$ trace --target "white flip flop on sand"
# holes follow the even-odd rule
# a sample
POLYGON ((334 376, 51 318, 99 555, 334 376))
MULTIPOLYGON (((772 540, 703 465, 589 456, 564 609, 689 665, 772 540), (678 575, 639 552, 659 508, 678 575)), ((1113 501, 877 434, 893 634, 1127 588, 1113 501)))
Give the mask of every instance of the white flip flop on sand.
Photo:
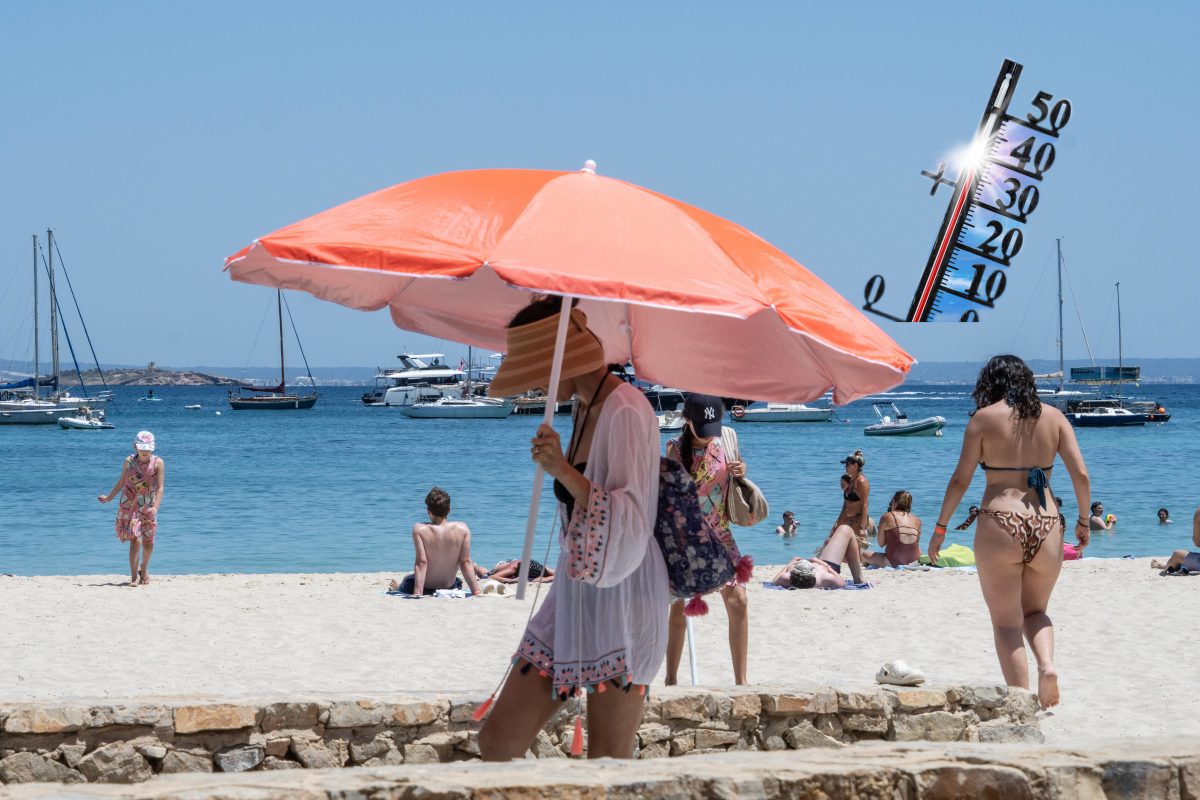
POLYGON ((902 661, 897 660, 884 663, 876 674, 875 679, 877 683, 904 686, 916 686, 926 682, 926 676, 919 670, 911 667, 902 661))

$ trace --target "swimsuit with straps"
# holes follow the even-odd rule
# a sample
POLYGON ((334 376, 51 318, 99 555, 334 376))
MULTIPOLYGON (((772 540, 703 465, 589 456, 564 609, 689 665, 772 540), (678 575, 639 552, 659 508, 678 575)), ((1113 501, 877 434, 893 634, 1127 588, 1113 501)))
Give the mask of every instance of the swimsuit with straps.
MULTIPOLYGON (((968 527, 978 513, 986 514, 994 518, 999 526, 1021 546, 1023 555, 1023 563, 1028 564, 1035 558, 1047 536, 1054 532, 1056 524, 1061 530, 1062 522, 1058 514, 1051 515, 1032 513, 979 509, 969 516, 964 525, 968 527)), ((981 462, 980 466, 986 471, 1027 471, 1027 486, 1038 493, 1039 508, 1046 509, 1046 491, 1049 485, 1046 473, 1053 465, 1045 467, 997 467, 981 462)))
MULTIPOLYGON (((608 378, 608 374, 600 381, 589 403, 582 419, 578 425, 573 425, 572 435, 568 445, 567 460, 577 470, 582 474, 586 469, 588 462, 574 463, 574 458, 582 441, 582 434, 595 403, 608 378)), ((568 522, 572 517, 576 501, 574 497, 564 484, 556 478, 553 483, 553 492, 557 500, 565 506, 566 518, 568 522)))

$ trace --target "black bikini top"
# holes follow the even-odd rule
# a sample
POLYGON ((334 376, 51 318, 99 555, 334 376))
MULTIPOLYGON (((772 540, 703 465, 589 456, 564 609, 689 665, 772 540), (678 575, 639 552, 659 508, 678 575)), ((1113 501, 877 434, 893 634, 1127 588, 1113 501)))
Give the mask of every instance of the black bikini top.
MULTIPOLYGON (((586 425, 595 402, 608 378, 607 373, 604 378, 600 381, 588 405, 582 421, 573 428, 571 441, 568 446, 567 461, 572 462, 582 440, 576 440, 577 433, 581 437, 583 429, 586 425)), ((556 478, 553 483, 553 492, 557 500, 565 506, 568 521, 572 515, 576 500, 566 486, 556 478)), ((583 473, 586 469, 587 461, 579 463, 573 463, 574 468, 583 473)))
POLYGON ((853 481, 851 484, 844 492, 844 499, 851 502, 859 502, 861 499, 855 491, 853 481))
POLYGON ((1053 464, 1045 467, 1006 467, 990 466, 980 461, 980 466, 986 471, 1010 471, 1027 472, 1027 486, 1037 492, 1040 507, 1043 509, 1047 508, 1046 499, 1046 490, 1050 484, 1045 471, 1053 469, 1053 464))
MULTIPOLYGON (((576 499, 559 479, 555 479, 553 483, 553 491, 557 500, 565 506, 568 520, 572 516, 576 499)), ((582 473, 586 470, 587 461, 573 465, 576 469, 582 473)))

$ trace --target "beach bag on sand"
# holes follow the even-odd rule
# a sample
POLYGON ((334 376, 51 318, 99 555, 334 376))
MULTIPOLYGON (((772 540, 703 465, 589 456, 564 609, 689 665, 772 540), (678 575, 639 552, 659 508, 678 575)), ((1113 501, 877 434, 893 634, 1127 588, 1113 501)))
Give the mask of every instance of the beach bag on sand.
POLYGON ((690 598, 684 613, 691 616, 705 614, 708 608, 701 595, 720 589, 734 577, 736 566, 729 553, 702 512, 695 483, 685 467, 677 461, 663 457, 660 461, 660 475, 658 505, 654 534, 666 563, 671 594, 678 599, 690 598))
MULTIPOLYGON (((759 487, 747 478, 731 478, 726 500, 728 513, 731 521, 740 526, 754 526, 769 517, 769 506, 759 487)), ((722 429, 722 445, 727 455, 731 455, 734 461, 741 461, 740 450, 735 432, 726 427, 722 429)))

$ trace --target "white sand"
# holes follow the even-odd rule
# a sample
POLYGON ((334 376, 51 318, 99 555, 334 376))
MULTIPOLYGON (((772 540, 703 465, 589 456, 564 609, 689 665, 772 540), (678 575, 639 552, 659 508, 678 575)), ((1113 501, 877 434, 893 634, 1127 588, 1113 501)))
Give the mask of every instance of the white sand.
MULTIPOLYGON (((531 604, 491 595, 467 600, 404 600, 379 594, 389 576, 376 574, 158 576, 150 586, 129 588, 116 576, 0 578, 0 703, 81 699, 139 700, 186 697, 274 697, 416 691, 492 691, 518 640, 531 604)), ((1094 560, 1066 564, 1050 610, 1056 624, 1063 704, 1041 722, 1050 742, 1156 735, 1200 735, 1200 716, 1195 713, 1200 665, 1200 640, 1195 631, 1200 578, 1165 578, 1148 568, 1148 560, 1094 560)), ((761 585, 769 570, 760 567, 750 593, 750 680, 782 685, 816 681, 850 689, 870 682, 880 662, 899 657, 925 670, 933 684, 1002 682, 976 575, 953 571, 867 573, 877 586, 869 591, 767 591, 761 585)), ((712 613, 696 623, 701 683, 717 687, 732 683, 720 597, 712 597, 712 613)))

